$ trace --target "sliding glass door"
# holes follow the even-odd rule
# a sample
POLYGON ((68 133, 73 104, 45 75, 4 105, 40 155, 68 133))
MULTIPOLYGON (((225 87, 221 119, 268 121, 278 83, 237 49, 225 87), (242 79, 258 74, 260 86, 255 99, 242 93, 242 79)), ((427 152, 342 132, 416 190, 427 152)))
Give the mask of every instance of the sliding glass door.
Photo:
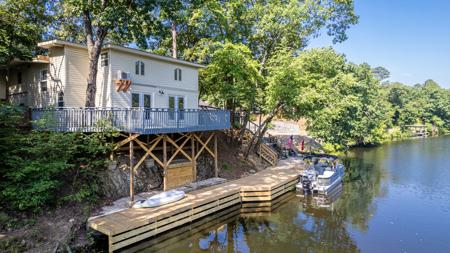
POLYGON ((169 96, 169 108, 170 110, 169 115, 169 119, 172 120, 184 120, 184 114, 185 104, 184 97, 182 96, 169 96))

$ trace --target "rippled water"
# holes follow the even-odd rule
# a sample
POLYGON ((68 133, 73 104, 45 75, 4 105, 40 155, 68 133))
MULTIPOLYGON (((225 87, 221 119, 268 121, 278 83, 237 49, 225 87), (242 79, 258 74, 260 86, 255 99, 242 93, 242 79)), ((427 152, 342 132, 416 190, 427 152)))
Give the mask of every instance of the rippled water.
POLYGON ((254 212, 250 209, 241 215, 239 207, 235 207, 182 228, 154 238, 127 250, 149 252, 331 252, 450 252, 450 161, 450 136, 437 138, 419 139, 389 144, 378 147, 354 149, 345 160, 347 168, 346 181, 341 191, 337 192, 334 201, 309 197, 305 198, 298 196, 293 192, 283 196, 266 209, 254 212))

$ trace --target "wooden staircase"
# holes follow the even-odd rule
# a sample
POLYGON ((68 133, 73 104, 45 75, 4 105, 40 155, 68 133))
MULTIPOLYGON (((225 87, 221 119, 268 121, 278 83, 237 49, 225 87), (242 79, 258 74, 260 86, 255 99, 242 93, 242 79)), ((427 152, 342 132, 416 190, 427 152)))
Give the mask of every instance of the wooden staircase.
MULTIPOLYGON (((277 164, 279 157, 277 152, 270 146, 265 143, 261 142, 257 148, 256 150, 258 155, 263 159, 273 166, 277 164)), ((246 128, 242 141, 242 148, 243 150, 247 149, 248 145, 249 145, 251 140, 255 134, 251 130, 247 129, 246 128)))
POLYGON ((278 153, 272 148, 268 145, 264 143, 261 143, 258 148, 258 153, 260 156, 262 158, 268 162, 273 166, 274 166, 277 164, 278 160, 278 153))

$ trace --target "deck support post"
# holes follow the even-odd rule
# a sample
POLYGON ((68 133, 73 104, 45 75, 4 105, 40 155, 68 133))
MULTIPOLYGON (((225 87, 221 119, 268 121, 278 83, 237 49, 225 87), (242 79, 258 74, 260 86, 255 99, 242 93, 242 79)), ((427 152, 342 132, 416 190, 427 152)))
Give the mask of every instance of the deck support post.
POLYGON ((215 177, 218 177, 219 170, 218 167, 218 160, 217 143, 217 134, 214 133, 214 159, 215 173, 215 177))
POLYGON ((167 189, 167 135, 163 135, 163 165, 164 163, 163 170, 163 190, 166 191, 167 189))
POLYGON ((191 140, 191 152, 193 172, 193 179, 195 183, 197 180, 197 170, 196 166, 195 149, 195 139, 194 134, 193 132, 190 136, 191 140))
MULTIPOLYGON (((130 148, 129 152, 130 158, 130 204, 130 208, 133 204, 134 200, 134 166, 133 162, 134 144, 132 139, 129 143, 129 148, 130 148)), ((130 134, 130 139, 131 137, 131 132, 130 134)))

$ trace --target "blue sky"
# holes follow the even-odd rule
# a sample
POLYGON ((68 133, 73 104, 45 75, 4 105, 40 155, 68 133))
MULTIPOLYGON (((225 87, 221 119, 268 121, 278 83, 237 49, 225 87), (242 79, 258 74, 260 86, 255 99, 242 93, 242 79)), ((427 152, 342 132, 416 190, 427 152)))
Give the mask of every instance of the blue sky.
POLYGON ((450 0, 432 0, 428 1, 418 0, 355 0, 355 9, 359 19, 359 23, 353 26, 347 31, 348 39, 342 43, 333 45, 330 38, 324 34, 310 41, 308 48, 332 46, 339 52, 345 54, 350 61, 357 63, 367 62, 373 67, 382 66, 388 69, 391 73, 390 81, 398 81, 410 85, 423 82, 428 79, 433 79, 443 87, 450 88, 450 0))

